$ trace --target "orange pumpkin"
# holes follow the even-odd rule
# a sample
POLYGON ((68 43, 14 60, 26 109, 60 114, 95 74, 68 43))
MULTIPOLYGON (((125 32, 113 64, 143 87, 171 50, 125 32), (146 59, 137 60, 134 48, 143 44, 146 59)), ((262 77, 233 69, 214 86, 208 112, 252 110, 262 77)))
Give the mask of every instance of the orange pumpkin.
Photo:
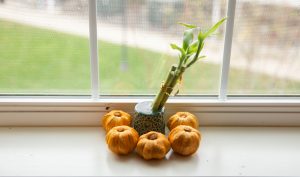
POLYGON ((196 152, 199 146, 201 139, 201 135, 199 131, 189 126, 184 125, 180 125, 173 129, 171 131, 168 138, 172 148, 175 153, 186 156, 189 155, 190 155, 196 152))
POLYGON ((138 141, 139 137, 139 136, 136 130, 128 126, 116 126, 109 131, 106 136, 106 142, 108 146, 109 149, 113 152, 117 154, 124 155, 128 154, 134 150, 138 141))
POLYGON ((123 111, 119 110, 113 110, 106 114, 105 114, 103 118, 102 119, 102 125, 106 131, 107 132, 111 129, 116 126, 127 125, 125 126, 130 126, 131 124, 132 119, 130 115, 127 113, 123 111))
POLYGON ((198 124, 198 120, 196 116, 188 112, 178 112, 172 116, 168 119, 167 125, 169 129, 170 130, 171 130, 177 126, 180 125, 186 125, 190 126, 194 128, 198 128, 199 122, 198 124))
POLYGON ((170 144, 167 138, 162 134, 158 132, 152 131, 151 131, 141 136, 140 137, 137 146, 136 150, 138 154, 142 157, 147 160, 154 159, 163 159, 167 153, 170 149, 170 144))

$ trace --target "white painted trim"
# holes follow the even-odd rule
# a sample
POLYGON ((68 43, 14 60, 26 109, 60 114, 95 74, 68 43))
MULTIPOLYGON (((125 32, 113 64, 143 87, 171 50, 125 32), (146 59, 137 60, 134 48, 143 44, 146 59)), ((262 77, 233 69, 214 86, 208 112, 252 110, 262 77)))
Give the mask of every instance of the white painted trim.
MULTIPOLYGON (((30 105, 36 106, 45 105, 58 105, 62 106, 67 105, 76 105, 80 106, 87 105, 93 105, 97 106, 100 104, 106 104, 110 103, 115 104, 124 104, 131 103, 135 104, 142 101, 151 101, 155 97, 135 97, 131 96, 117 97, 101 97, 101 99, 94 101, 90 99, 77 97, 72 98, 68 98, 55 96, 53 97, 49 96, 46 98, 32 97, 28 98, 16 97, 4 98, 0 97, 0 106, 15 105, 27 106, 30 105)), ((215 105, 220 105, 224 106, 228 105, 235 106, 239 106, 242 104, 263 106, 268 105, 290 106, 296 104, 300 104, 300 97, 230 97, 225 101, 221 101, 216 98, 207 98, 194 96, 190 97, 182 97, 176 96, 168 99, 168 104, 173 104, 186 105, 191 106, 188 104, 215 105)))
MULTIPOLYGON (((93 101, 89 99, 67 99, 63 100, 55 99, 51 101, 46 99, 38 99, 33 101, 32 99, 25 100, 1 99, 0 104, 0 126, 100 126, 102 116, 109 111, 115 109, 120 109, 133 114, 134 107, 136 103, 145 99, 125 99, 121 100, 113 99, 102 99, 97 101, 93 101)), ((166 106, 166 118, 178 111, 187 111, 193 113, 199 117, 200 124, 203 126, 300 126, 300 99, 290 100, 277 99, 277 101, 271 100, 250 100, 234 99, 225 101, 211 100, 200 100, 192 102, 187 99, 171 99, 166 106)))
POLYGON ((232 43, 233 32, 234 24, 235 12, 236 4, 236 0, 228 0, 227 17, 226 27, 224 44, 223 59, 221 67, 221 75, 219 95, 219 99, 222 100, 226 100, 227 96, 227 89, 228 81, 230 66, 231 49, 232 43))
POLYGON ((90 58, 91 78, 91 92, 92 98, 93 100, 97 100, 99 97, 99 78, 98 59, 98 54, 97 27, 97 17, 96 8, 97 8, 96 4, 96 0, 90 0, 88 1, 89 7, 89 30, 90 36, 89 34, 90 44, 90 58))

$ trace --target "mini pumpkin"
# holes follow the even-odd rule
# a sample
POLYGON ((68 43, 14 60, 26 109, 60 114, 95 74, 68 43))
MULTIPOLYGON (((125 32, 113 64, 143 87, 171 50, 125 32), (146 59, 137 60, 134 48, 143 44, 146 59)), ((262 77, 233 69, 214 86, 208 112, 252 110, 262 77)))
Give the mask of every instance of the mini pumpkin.
POLYGON ((155 159, 163 159, 170 149, 170 144, 166 136, 158 132, 152 131, 151 131, 147 133, 141 136, 140 135, 139 141, 138 141, 136 150, 138 154, 146 160, 155 159))
POLYGON ((106 131, 107 132, 111 129, 116 126, 127 125, 125 126, 130 126, 131 124, 132 119, 130 115, 127 113, 123 111, 119 110, 113 110, 106 114, 105 114, 102 120, 102 125, 106 131))
POLYGON ((194 128, 198 128, 199 122, 198 124, 198 120, 196 116, 188 112, 178 112, 172 116, 168 119, 167 125, 169 129, 170 130, 171 130, 177 126, 180 125, 186 125, 190 126, 194 128))
POLYGON ((113 152, 117 154, 124 155, 128 154, 134 150, 138 141, 139 137, 139 136, 136 130, 128 126, 116 126, 109 131, 106 136, 106 142, 108 146, 109 149, 113 152))
POLYGON ((199 131, 189 126, 184 125, 180 125, 171 130, 171 131, 168 138, 172 148, 175 153, 186 156, 189 155, 190 155, 196 152, 199 146, 201 139, 201 135, 199 131))

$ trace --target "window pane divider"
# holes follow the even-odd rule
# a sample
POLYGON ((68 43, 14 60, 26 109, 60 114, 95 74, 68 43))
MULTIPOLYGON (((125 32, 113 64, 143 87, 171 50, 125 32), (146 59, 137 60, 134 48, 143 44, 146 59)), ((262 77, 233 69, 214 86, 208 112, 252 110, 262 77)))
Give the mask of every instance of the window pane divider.
POLYGON ((99 75, 98 56, 98 52, 97 33, 97 11, 96 13, 97 8, 96 4, 96 0, 90 0, 88 1, 89 13, 89 31, 90 51, 90 59, 91 79, 91 96, 92 100, 98 100, 99 98, 99 75))
POLYGON ((224 47, 223 54, 223 58, 221 68, 221 74, 219 96, 219 100, 221 101, 225 101, 227 98, 228 76, 229 78, 230 63, 231 51, 233 34, 234 24, 235 12, 236 4, 236 0, 228 0, 227 15, 227 19, 225 33, 224 47))

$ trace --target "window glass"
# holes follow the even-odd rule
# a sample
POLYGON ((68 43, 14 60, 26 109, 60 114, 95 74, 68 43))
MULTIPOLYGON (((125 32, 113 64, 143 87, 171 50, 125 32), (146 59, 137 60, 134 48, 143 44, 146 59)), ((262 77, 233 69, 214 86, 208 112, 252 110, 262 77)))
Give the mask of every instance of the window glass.
POLYGON ((229 80, 229 94, 276 94, 280 95, 285 94, 300 94, 300 1, 257 1, 237 1, 236 13, 232 51, 231 58, 231 66, 229 80))
MULTIPOLYGON (((99 52, 100 68, 100 94, 105 95, 133 95, 156 94, 172 65, 177 63, 177 57, 178 53, 170 48, 169 44, 174 43, 181 45, 182 36, 184 28, 176 23, 181 22, 199 25, 202 29, 206 29, 226 15, 226 2, 223 0, 215 0, 211 1, 203 0, 111 0, 97 0, 99 52)), ((218 92, 219 83, 220 63, 223 51, 223 37, 225 24, 216 35, 207 40, 202 54, 207 56, 207 58, 199 62, 185 72, 182 86, 180 89, 180 94, 211 94, 216 95, 218 92)))
POLYGON ((7 93, 14 94, 89 94, 90 90, 90 85, 88 27, 88 1, 67 0, 63 1, 53 0, 32 0, 28 1, 18 0, 2 0, 0 3, 0 88, 1 95, 7 93))

